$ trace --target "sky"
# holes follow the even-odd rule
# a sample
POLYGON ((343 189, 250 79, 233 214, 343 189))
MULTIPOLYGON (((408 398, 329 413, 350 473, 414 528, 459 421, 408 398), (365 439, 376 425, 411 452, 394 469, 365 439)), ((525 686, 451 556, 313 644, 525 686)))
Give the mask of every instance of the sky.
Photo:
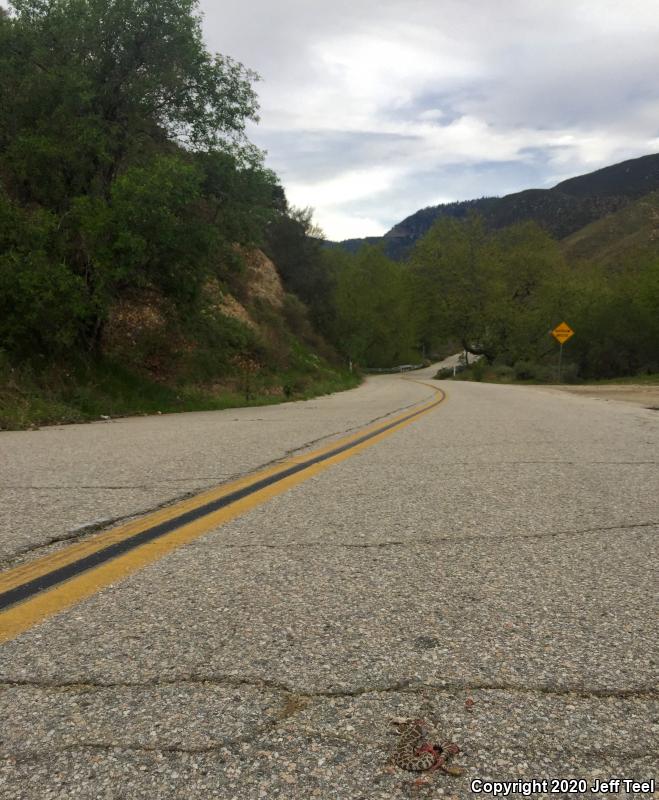
POLYGON ((279 175, 291 204, 315 209, 315 219, 330 240, 380 235, 420 208, 450 201, 505 194, 528 188, 547 188, 564 179, 659 150, 659 0, 199 0, 208 49, 230 56, 259 73, 260 123, 248 127, 249 138, 267 153, 266 163, 279 175))
POLYGON ((552 185, 560 180, 659 149, 659 0, 387 0, 201 0, 205 38, 210 49, 232 56, 259 73, 260 123, 249 130, 250 139, 267 152, 267 164, 278 173, 292 205, 315 208, 315 218, 330 240, 381 234, 419 208, 444 202, 552 185))

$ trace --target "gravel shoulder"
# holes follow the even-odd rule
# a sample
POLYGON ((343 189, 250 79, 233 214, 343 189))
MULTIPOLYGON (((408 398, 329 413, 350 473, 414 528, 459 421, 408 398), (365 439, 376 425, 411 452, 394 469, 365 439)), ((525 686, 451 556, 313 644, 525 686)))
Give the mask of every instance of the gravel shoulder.
POLYGON ((613 401, 631 403, 641 407, 659 410, 659 385, 626 384, 624 385, 600 385, 584 386, 538 387, 538 388, 608 401, 613 401))

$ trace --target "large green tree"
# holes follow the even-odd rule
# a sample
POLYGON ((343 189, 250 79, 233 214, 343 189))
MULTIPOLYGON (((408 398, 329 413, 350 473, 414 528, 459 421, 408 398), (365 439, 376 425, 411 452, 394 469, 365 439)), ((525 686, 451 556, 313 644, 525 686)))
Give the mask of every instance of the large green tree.
POLYGON ((371 367, 392 367, 418 358, 414 348, 416 336, 414 318, 412 314, 410 276, 405 266, 391 260, 377 247, 363 246, 356 255, 332 253, 327 258, 334 260, 334 269, 336 284, 334 299, 336 310, 334 339, 340 351, 354 362, 371 367))
POLYGON ((620 270, 603 269, 599 264, 582 263, 569 274, 564 298, 565 316, 576 333, 567 346, 567 357, 578 365, 580 374, 585 377, 613 377, 621 375, 631 375, 641 372, 659 372, 659 258, 649 255, 620 270))
POLYGON ((558 243, 534 223, 522 223, 497 231, 486 231, 477 216, 463 221, 444 219, 438 221, 412 251, 409 264, 421 338, 430 343, 453 341, 471 353, 485 355, 488 360, 510 365, 523 364, 542 375, 541 363, 554 365, 557 347, 549 332, 561 321, 567 320, 576 333, 565 349, 565 360, 583 377, 609 377, 659 369, 659 262, 653 253, 623 257, 619 261, 566 263, 558 243))
POLYGON ((196 0, 14 0, 11 13, 0 16, 0 232, 5 246, 0 254, 0 314, 4 321, 0 331, 5 347, 16 350, 18 340, 45 353, 83 341, 91 348, 97 347, 109 306, 118 295, 135 287, 152 286, 180 304, 193 302, 203 281, 226 261, 232 244, 258 242, 273 210, 278 189, 274 175, 263 168, 261 155, 245 137, 246 122, 256 118, 255 74, 230 58, 209 53, 203 42, 196 0), (14 300, 22 296, 32 309, 29 336, 8 335, 27 323, 14 300), (66 324, 42 302, 44 297, 57 298, 66 324))
POLYGON ((442 340, 455 340, 464 349, 474 353, 489 353, 487 310, 489 299, 488 287, 492 284, 493 258, 491 243, 478 216, 472 215, 465 221, 442 217, 416 245, 410 256, 409 263, 413 281, 415 302, 418 308, 421 337, 425 345, 431 348, 442 340))
POLYGON ((108 195, 113 179, 127 161, 142 156, 167 141, 200 150, 227 149, 242 161, 250 162, 259 154, 245 141, 245 120, 256 118, 257 100, 251 84, 257 76, 230 58, 210 55, 203 42, 196 0, 14 0, 12 16, 3 18, 0 27, 0 146, 10 186, 25 198, 65 211, 71 196, 92 191, 108 195))
POLYGON ((417 245, 409 258, 422 338, 429 346, 450 339, 470 353, 510 363, 539 356, 547 347, 547 332, 561 303, 561 288, 565 273, 565 267, 557 244, 534 223, 522 223, 497 232, 486 232, 480 217, 471 216, 466 220, 440 219, 417 245))

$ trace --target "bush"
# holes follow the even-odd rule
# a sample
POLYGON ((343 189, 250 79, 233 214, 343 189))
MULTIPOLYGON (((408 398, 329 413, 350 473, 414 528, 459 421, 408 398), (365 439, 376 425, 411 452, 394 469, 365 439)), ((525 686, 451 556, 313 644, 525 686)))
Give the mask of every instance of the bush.
POLYGON ((290 329, 296 336, 304 341, 310 341, 317 338, 308 317, 308 312, 306 306, 294 295, 287 293, 284 297, 282 312, 287 324, 290 329))
POLYGON ((534 362, 520 360, 514 364, 514 375, 517 380, 525 380, 543 383, 555 382, 557 378, 557 365, 551 364, 541 364, 534 362))
POLYGON ((479 382, 483 380, 487 367, 487 363, 485 358, 481 358, 473 363, 469 368, 473 380, 479 382))
POLYGON ((62 353, 75 346, 87 316, 83 281, 72 273, 64 264, 52 261, 42 252, 36 251, 31 253, 11 252, 0 257, 0 346, 17 355, 28 357, 45 354, 62 353))
POLYGON ((538 378, 538 365, 528 361, 517 361, 513 367, 514 377, 518 380, 533 380, 538 378))
POLYGON ((437 373, 435 374, 434 379, 440 380, 452 378, 454 376, 454 372, 453 367, 444 367, 439 369, 437 373))
POLYGON ((492 371, 495 377, 499 380, 503 382, 510 382, 514 380, 515 376, 515 371, 511 366, 503 364, 495 366, 492 371))
POLYGON ((260 362, 260 344, 254 332, 241 321, 227 316, 207 307, 199 316, 192 316, 182 327, 182 335, 192 343, 188 352, 182 360, 184 378, 204 382, 211 381, 233 370, 234 359, 241 355, 260 362))
POLYGON ((579 379, 579 369, 577 364, 573 363, 568 363, 563 365, 561 376, 562 382, 570 384, 577 383, 579 379))

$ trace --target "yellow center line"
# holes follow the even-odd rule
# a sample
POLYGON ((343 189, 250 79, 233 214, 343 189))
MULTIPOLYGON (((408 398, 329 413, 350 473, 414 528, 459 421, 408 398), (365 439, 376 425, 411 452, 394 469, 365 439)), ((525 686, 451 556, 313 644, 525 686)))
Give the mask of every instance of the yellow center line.
MULTIPOLYGON (((409 414, 411 409, 380 424, 369 426, 350 435, 333 441, 325 446, 312 452, 285 459, 270 467, 263 469, 244 477, 196 495, 117 527, 103 532, 76 544, 72 544, 57 552, 0 573, 0 594, 29 581, 33 580, 55 569, 77 561, 90 554, 180 515, 272 476, 285 469, 287 465, 306 461, 323 455, 332 450, 346 445, 382 427, 393 423, 409 414)), ((423 406, 436 403, 434 399, 420 405, 418 411, 423 411, 423 406)))
POLYGON ((429 412, 445 399, 444 393, 436 387, 432 387, 436 395, 432 399, 391 418, 334 441, 312 452, 283 460, 277 464, 107 531, 50 555, 0 573, 0 594, 23 585, 135 535, 178 517, 262 480, 274 477, 292 464, 302 464, 357 441, 366 435, 371 437, 317 463, 313 463, 295 474, 284 477, 222 508, 210 512, 167 533, 37 594, 0 613, 0 642, 11 639, 43 620, 91 596, 107 586, 124 578, 181 546, 260 505, 278 495, 375 444, 429 412))

